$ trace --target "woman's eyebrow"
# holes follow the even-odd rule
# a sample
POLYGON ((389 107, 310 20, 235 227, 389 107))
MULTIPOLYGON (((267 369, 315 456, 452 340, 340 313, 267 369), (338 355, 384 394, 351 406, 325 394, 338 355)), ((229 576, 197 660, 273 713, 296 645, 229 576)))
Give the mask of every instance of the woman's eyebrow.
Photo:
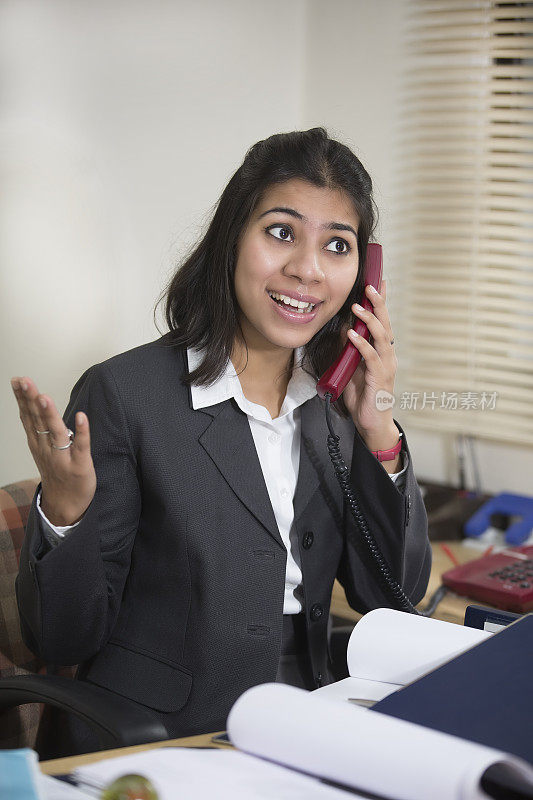
MULTIPOLYGON (((285 213, 294 217, 304 222, 309 222, 306 217, 290 207, 274 207, 262 213, 258 218, 259 219, 268 214, 276 212, 279 213, 285 213)), ((357 239, 357 232, 351 225, 335 222, 330 222, 321 226, 321 229, 326 230, 330 230, 347 231, 352 233, 357 239)))
POLYGON ((352 233, 357 239, 357 232, 352 226, 342 223, 331 222, 321 227, 330 230, 347 231, 352 233))

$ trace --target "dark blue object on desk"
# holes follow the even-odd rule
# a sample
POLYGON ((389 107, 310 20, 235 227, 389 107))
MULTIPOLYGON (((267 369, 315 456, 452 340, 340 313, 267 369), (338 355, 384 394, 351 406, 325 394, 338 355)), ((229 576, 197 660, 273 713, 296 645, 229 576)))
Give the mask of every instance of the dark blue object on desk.
POLYGON ((372 710, 450 734, 515 755, 533 763, 533 614, 528 614, 430 673, 375 704, 372 710))

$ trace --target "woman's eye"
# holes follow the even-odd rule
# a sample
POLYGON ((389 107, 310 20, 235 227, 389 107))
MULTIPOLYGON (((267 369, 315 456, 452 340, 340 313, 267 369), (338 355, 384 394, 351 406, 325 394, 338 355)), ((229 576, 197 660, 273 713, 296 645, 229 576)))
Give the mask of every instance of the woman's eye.
POLYGON ((288 226, 276 225, 267 229, 270 234, 279 239, 283 241, 287 241, 293 236, 292 231, 288 226))
POLYGON ((342 239, 337 238, 332 240, 329 244, 326 249, 340 254, 345 254, 350 252, 351 248, 346 241, 342 239))

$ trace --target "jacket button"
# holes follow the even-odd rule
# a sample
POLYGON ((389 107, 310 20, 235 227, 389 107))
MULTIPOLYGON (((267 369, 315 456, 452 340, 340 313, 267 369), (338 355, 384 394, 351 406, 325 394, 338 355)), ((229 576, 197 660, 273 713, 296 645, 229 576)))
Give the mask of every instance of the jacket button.
POLYGON ((322 617, 323 613, 323 608, 321 604, 314 604, 311 609, 310 616, 310 617, 312 621, 316 621, 320 619, 322 617))
POLYGON ((317 688, 321 688, 322 686, 322 676, 321 672, 317 672, 319 673, 315 676, 315 681, 317 688))
POLYGON ((307 531, 304 535, 302 543, 303 547, 307 550, 311 548, 313 544, 314 538, 314 533, 311 531, 307 531))

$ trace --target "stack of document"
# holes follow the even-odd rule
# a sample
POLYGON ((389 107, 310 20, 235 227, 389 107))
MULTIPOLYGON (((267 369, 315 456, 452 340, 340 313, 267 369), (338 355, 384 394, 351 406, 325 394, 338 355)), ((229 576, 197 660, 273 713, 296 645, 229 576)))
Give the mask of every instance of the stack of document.
MULTIPOLYGON (((228 721, 229 734, 239 751, 163 748, 103 761, 77 769, 74 774, 86 798, 98 796, 97 791, 120 776, 130 773, 142 774, 149 778, 162 800, 175 800, 178 796, 203 800, 305 800, 343 800, 349 796, 365 798, 369 795, 390 800, 477 800, 488 796, 481 790, 481 781, 488 768, 496 764, 506 766, 517 779, 533 788, 533 768, 518 759, 501 752, 363 709, 324 699, 311 699, 306 691, 279 684, 265 684, 248 690, 234 705, 228 721)), ((63 800, 51 794, 45 800, 63 800)))
MULTIPOLYGON (((349 678, 342 689, 310 692, 277 683, 259 685, 246 691, 233 706, 227 721, 228 733, 237 750, 163 748, 103 761, 77 769, 73 775, 87 798, 123 774, 141 773, 150 779, 162 800, 175 800, 176 796, 210 800, 336 800, 349 796, 404 800, 483 800, 489 797, 533 798, 533 767, 526 759, 492 746, 451 734, 440 725, 408 721, 400 699, 407 698, 434 677, 465 662, 471 676, 472 659, 491 665, 495 656, 520 641, 524 643, 524 656, 517 659, 525 665, 533 631, 533 614, 492 635, 384 609, 370 613, 358 623, 349 646, 350 671, 364 677, 349 678), (396 704, 389 714, 383 705, 383 714, 345 701, 352 692, 396 704), (368 667, 369 649, 380 653, 368 667), (409 630, 416 630, 416 636, 409 640, 409 630), (384 650, 384 635, 390 651, 384 650), (391 672, 391 654, 396 653, 391 672)), ((439 697, 429 698, 427 705, 439 708, 439 697)), ((486 698, 494 707, 497 720, 498 707, 497 698, 486 698)), ((451 710, 448 706, 445 717, 448 725, 451 710)), ((50 794, 46 800, 63 800, 50 794)), ((479 711, 486 713, 487 703, 479 711)), ((481 686, 487 676, 480 676, 481 686)), ((520 666, 518 676, 525 674, 520 666)))
POLYGON ((479 644, 492 635, 487 632, 447 622, 401 612, 386 608, 380 608, 369 612, 361 618, 353 630, 348 644, 347 664, 350 677, 314 691, 313 696, 320 696, 343 701, 378 701, 440 666, 469 648, 479 644))

